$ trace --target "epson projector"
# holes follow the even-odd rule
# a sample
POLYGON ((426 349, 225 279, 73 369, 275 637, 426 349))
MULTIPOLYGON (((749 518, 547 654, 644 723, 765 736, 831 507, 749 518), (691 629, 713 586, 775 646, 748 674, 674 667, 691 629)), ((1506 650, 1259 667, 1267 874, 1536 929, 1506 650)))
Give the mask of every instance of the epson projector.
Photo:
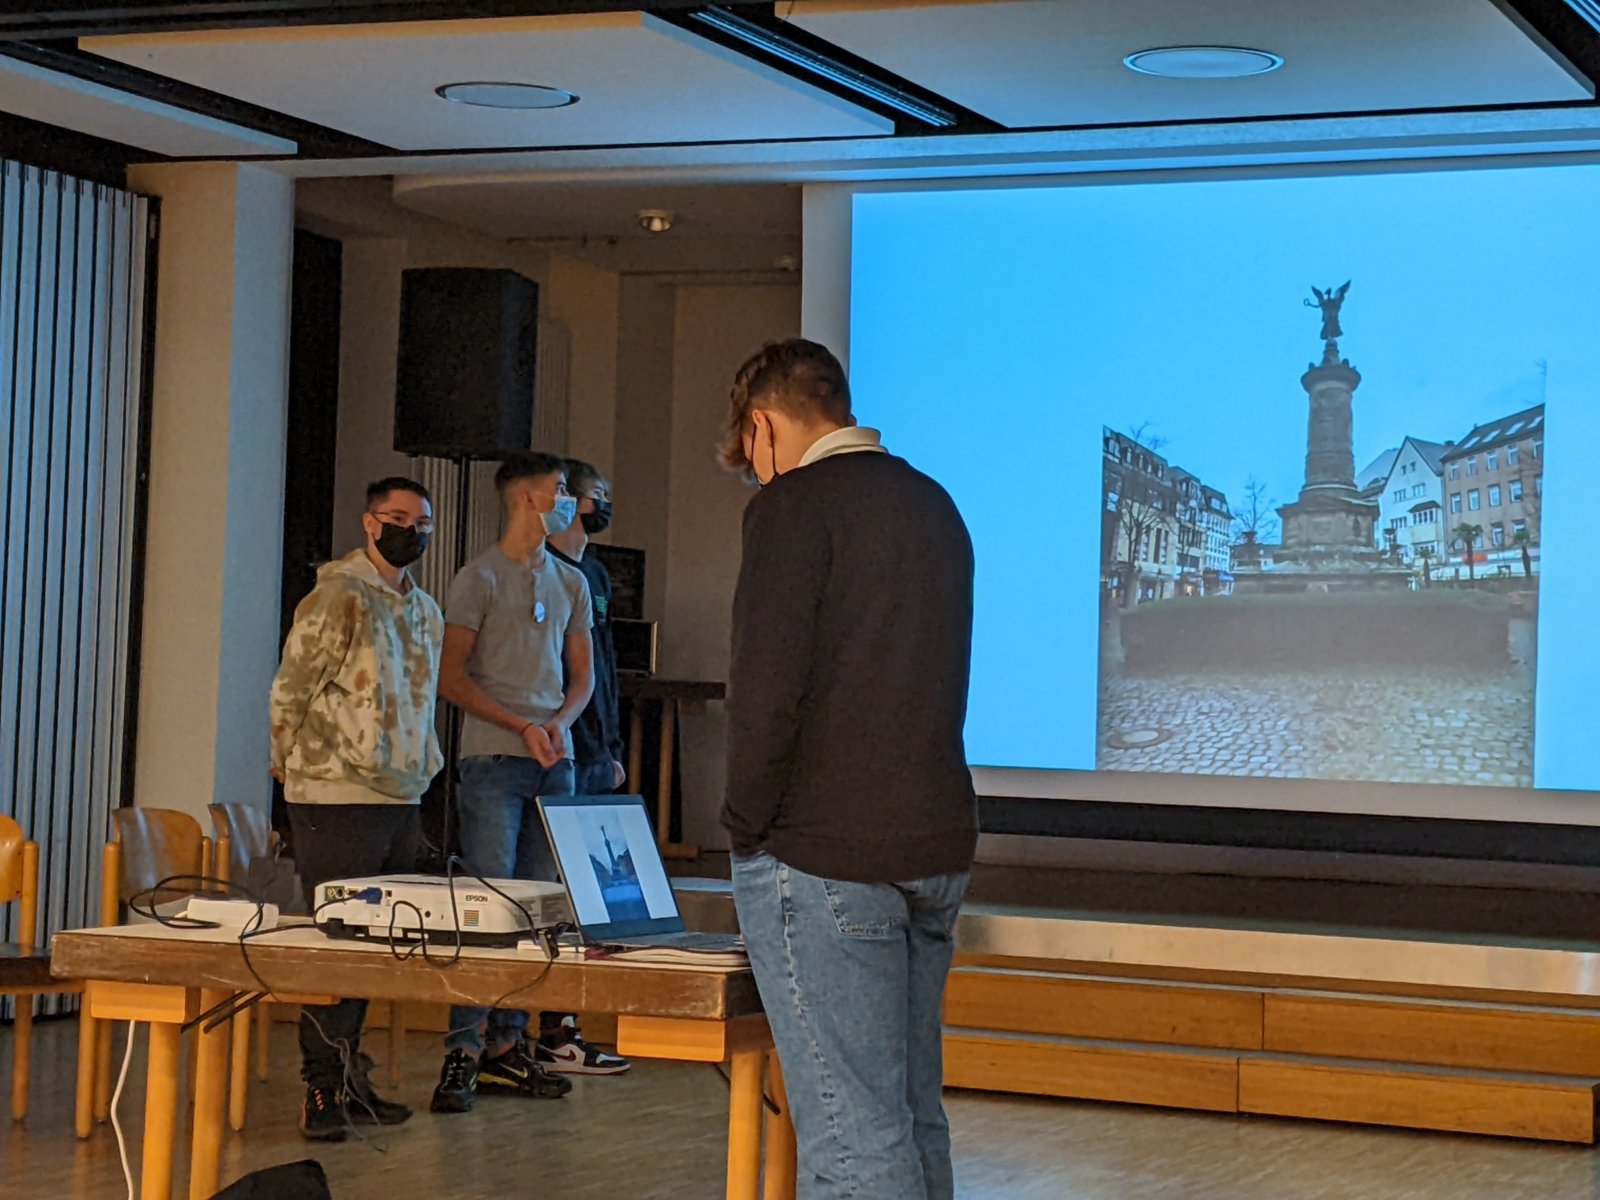
POLYGON ((546 929, 572 920, 565 888, 557 883, 507 879, 481 880, 472 876, 441 877, 418 874, 331 880, 315 888, 314 922, 330 936, 413 942, 420 941, 454 944, 459 932, 462 944, 513 945, 538 930, 546 929))

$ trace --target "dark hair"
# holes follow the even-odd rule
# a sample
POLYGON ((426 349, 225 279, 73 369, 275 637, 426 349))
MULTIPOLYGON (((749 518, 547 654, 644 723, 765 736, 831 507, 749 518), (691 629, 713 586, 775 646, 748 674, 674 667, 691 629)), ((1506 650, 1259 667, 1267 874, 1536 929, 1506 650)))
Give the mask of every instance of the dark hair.
POLYGON ((568 490, 575 496, 580 498, 586 495, 591 488, 597 484, 606 485, 608 482, 604 474, 595 466, 585 461, 576 459, 566 459, 565 466, 568 490))
POLYGON ((565 475, 567 469, 565 461, 558 456, 536 451, 516 451, 506 457, 495 474, 495 487, 502 495, 511 484, 524 479, 542 478, 552 475, 565 475))
POLYGON ((388 498, 393 492, 400 491, 412 493, 431 505, 431 497, 427 489, 420 483, 407 477, 391 476, 376 481, 368 485, 366 492, 367 511, 372 511, 376 505, 388 498))
POLYGON ((747 471, 749 467, 742 440, 750 428, 752 411, 759 406, 771 406, 790 416, 809 422, 824 421, 843 426, 850 422, 852 414, 849 386, 842 364, 825 346, 803 338, 794 338, 771 343, 745 361, 736 374, 731 392, 727 433, 720 452, 722 464, 732 470, 747 471))

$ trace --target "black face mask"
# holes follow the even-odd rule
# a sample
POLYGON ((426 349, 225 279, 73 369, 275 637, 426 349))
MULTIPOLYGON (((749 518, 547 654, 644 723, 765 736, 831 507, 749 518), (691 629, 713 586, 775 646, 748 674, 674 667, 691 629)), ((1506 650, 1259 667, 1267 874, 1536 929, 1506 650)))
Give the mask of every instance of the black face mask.
POLYGON ((595 511, 580 514, 580 519, 585 532, 590 535, 596 535, 604 532, 610 527, 613 511, 612 502, 607 499, 594 499, 595 511))
POLYGON ((383 523, 381 532, 375 543, 378 553, 394 568, 405 568, 419 559, 426 549, 431 535, 413 528, 383 523))

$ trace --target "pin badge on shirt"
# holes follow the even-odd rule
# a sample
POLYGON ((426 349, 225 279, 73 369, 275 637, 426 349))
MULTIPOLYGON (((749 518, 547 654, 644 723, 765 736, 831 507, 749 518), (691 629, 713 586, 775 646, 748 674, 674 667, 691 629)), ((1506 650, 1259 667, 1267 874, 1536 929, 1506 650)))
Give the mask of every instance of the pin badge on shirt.
POLYGON ((545 620, 547 610, 543 601, 536 601, 533 610, 533 616, 536 622, 541 623, 545 620))

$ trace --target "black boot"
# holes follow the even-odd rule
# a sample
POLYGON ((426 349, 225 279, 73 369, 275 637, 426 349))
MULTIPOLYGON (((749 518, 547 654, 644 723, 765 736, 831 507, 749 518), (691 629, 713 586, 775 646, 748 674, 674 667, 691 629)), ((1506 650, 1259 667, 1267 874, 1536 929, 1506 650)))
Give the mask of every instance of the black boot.
POLYGON ((308 1085, 306 1091, 298 1126, 303 1138, 314 1141, 341 1142, 347 1139, 349 1123, 343 1092, 337 1088, 308 1085))

